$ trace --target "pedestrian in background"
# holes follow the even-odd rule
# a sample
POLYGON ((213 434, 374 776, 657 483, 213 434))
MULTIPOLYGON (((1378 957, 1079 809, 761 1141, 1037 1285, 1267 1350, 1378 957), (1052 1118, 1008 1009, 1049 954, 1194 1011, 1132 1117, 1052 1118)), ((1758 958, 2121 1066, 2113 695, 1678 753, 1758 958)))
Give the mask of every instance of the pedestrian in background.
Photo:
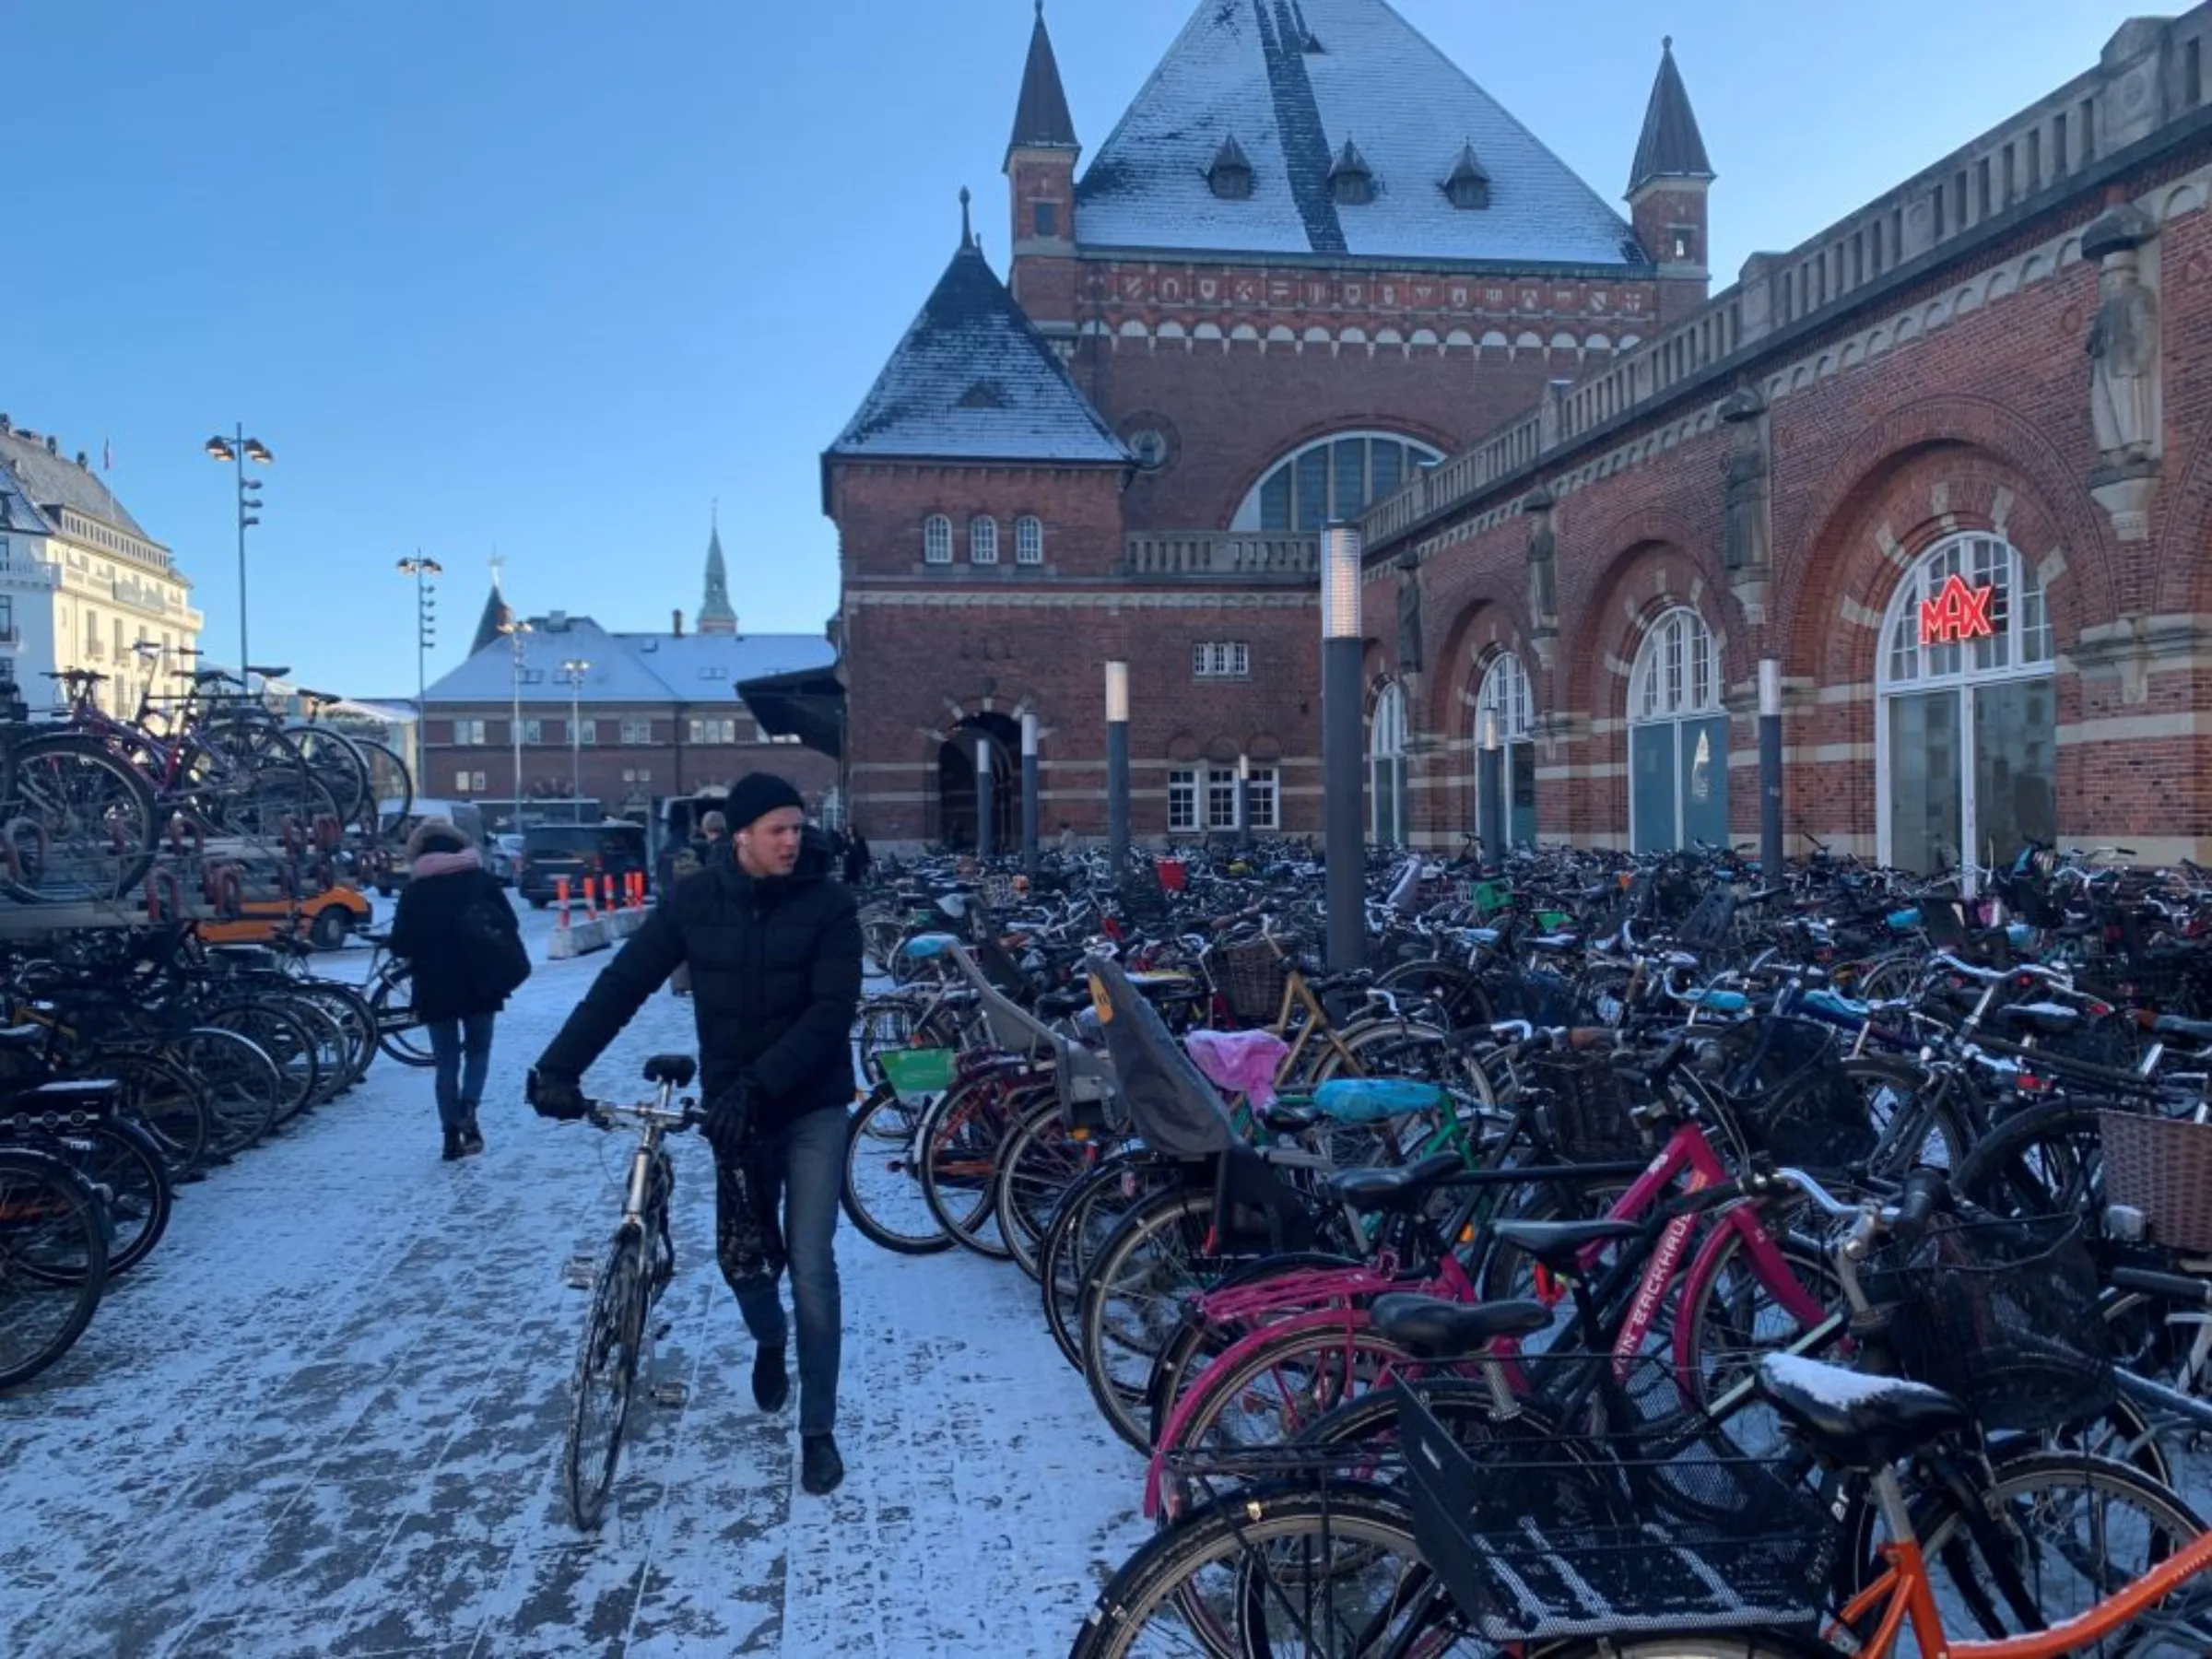
POLYGON ((412 877, 399 897, 387 948, 409 964, 413 1012, 426 1026, 434 1056, 434 1088, 442 1135, 442 1158, 450 1161, 484 1151, 477 1113, 486 1082, 496 1016, 529 973, 529 964, 512 907, 465 834, 447 819, 432 818, 419 822, 406 846, 412 877))

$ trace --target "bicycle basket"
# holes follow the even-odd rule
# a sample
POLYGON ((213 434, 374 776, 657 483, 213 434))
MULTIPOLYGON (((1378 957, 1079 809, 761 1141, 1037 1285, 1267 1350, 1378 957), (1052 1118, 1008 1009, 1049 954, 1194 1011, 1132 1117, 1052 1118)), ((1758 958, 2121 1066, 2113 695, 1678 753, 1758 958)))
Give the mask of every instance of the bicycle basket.
POLYGON ((1519 974, 1505 974, 1484 980, 1484 988, 1489 998, 1493 1018, 1500 1020, 1525 1020, 1534 1025, 1550 1027, 1594 1023, 1571 981, 1541 971, 1519 974))
POLYGON ((1525 1064, 1525 1086, 1537 1096, 1537 1114, 1555 1149, 1563 1159, 1579 1163, 1642 1158, 1651 1150, 1646 1135, 1633 1117, 1628 1083, 1603 1055, 1547 1054, 1525 1064))
POLYGON ((1274 1021, 1280 1011, 1282 995, 1292 964, 1273 938, 1264 937, 1217 947, 1206 958, 1206 970, 1216 990, 1240 1021, 1268 1023, 1274 1021))
POLYGON ((877 1051, 874 1057, 896 1094, 903 1100, 915 1101, 945 1091, 950 1087, 956 1073, 956 1052, 947 1048, 891 1048, 877 1051))
POLYGON ((2186 1251, 2212 1251, 2212 1124, 2106 1110, 2099 1113, 2105 1196, 2109 1205, 2129 1206, 2143 1214, 2158 1244, 2186 1251))
POLYGON ((1397 1384, 1413 1529, 1422 1555, 1462 1613, 1486 1640, 1505 1644, 1645 1630, 1806 1626, 1821 1605, 1833 1530, 1812 1494, 1783 1465, 1747 1457, 1711 1428, 1667 1456, 1648 1455, 1640 1442, 1563 1436, 1543 1440, 1456 1441, 1410 1387, 1397 1384))
POLYGON ((1736 1078, 1747 1098, 1737 1100, 1737 1119, 1759 1147, 1781 1164, 1822 1173, 1863 1170, 1877 1147, 1879 1134, 1859 1088, 1839 1065, 1841 1043, 1830 1029, 1804 1020, 1777 1018, 1743 1030, 1751 1048, 1741 1057, 1747 1068, 1736 1078))
POLYGON ((1891 1245, 1871 1256, 1862 1277, 1872 1302, 1889 1305, 1888 1337, 1903 1375, 1944 1390, 1965 1403, 1986 1430, 2037 1432, 2101 1411, 2115 1395, 2114 1369, 2109 1334, 2099 1307, 2099 1276, 2076 1215, 2011 1219, 1941 1218, 1911 1245, 1891 1245))

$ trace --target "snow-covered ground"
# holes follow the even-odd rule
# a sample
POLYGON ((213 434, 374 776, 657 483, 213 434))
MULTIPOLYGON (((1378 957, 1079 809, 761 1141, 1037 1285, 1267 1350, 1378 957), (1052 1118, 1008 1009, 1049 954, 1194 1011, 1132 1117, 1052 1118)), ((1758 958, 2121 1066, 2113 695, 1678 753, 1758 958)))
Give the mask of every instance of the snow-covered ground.
MULTIPOLYGON (((840 1229, 847 1336, 840 1430, 848 1482, 828 1500, 797 1491, 794 1407, 765 1419, 749 1398, 750 1343, 711 1260, 711 1181, 704 1146, 678 1143, 678 1278, 665 1300, 659 1375, 688 1383, 688 1405, 636 1411, 605 1531, 584 1539, 569 1527, 555 1473, 585 1293, 563 1285, 564 1264, 595 1249, 618 1210, 624 1140, 534 1118, 521 1100, 524 1070, 607 957, 543 964, 549 917, 524 912, 541 966, 499 1025, 479 1159, 441 1164, 429 1074, 380 1060, 364 1086, 182 1194, 169 1235, 147 1264, 114 1286, 72 1356, 0 1405, 0 1654, 20 1659, 407 1654, 508 1659, 542 1655, 1038 1656, 1066 1652, 1100 1578, 1140 1539, 1138 1460, 1104 1430, 1084 1386, 1043 1334, 1033 1285, 1015 1268, 964 1254, 898 1258, 840 1229)), ((649 1053, 695 1048, 689 1004, 660 994, 588 1080, 598 1093, 630 1089, 649 1053)))

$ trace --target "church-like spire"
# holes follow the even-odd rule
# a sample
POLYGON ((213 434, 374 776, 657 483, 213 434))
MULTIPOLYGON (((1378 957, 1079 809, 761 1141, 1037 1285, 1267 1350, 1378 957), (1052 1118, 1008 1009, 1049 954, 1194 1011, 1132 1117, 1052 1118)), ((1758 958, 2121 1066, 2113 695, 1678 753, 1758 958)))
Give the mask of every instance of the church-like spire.
POLYGON ((503 596, 496 573, 470 647, 471 656, 504 637, 506 627, 512 617, 512 612, 503 596))
POLYGON ((701 634, 733 634, 736 633, 737 618, 729 597, 724 556, 720 541, 717 512, 712 524, 710 542, 706 560, 704 594, 697 618, 697 631, 701 634))
POLYGON ((1026 148, 1079 149, 1058 66, 1042 15, 1042 0, 1038 0, 1035 21, 1008 150, 1026 148))
POLYGON ((1665 180, 1711 181, 1714 176, 1684 83, 1671 52, 1671 36, 1663 40, 1663 55, 1647 110, 1627 193, 1631 200, 1649 186, 1665 180))

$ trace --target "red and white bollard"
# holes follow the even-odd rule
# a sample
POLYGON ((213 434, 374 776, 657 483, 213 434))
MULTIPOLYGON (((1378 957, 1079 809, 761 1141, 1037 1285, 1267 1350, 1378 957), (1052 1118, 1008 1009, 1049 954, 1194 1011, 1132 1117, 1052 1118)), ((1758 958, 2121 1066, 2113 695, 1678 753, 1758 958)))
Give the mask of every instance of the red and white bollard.
POLYGON ((562 876, 556 878, 557 901, 560 910, 558 929, 565 931, 571 926, 570 909, 570 885, 568 877, 562 876))

